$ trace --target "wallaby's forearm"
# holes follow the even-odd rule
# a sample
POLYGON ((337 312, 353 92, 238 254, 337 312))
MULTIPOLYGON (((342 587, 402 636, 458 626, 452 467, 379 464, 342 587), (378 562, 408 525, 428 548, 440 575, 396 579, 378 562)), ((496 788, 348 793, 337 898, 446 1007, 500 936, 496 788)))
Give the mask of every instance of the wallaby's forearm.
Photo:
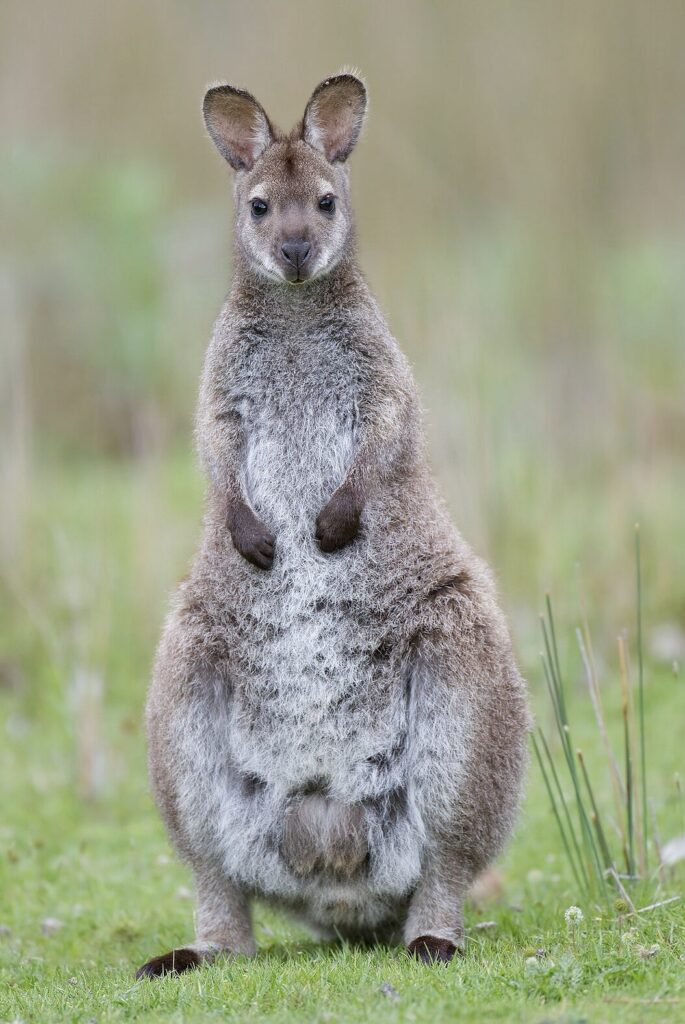
POLYGON ((231 399, 222 389, 214 365, 214 353, 210 353, 201 389, 200 410, 197 428, 197 437, 199 453, 212 487, 224 508, 226 525, 238 552, 258 568, 270 569, 273 563, 275 538, 251 508, 241 482, 241 468, 244 457, 245 441, 239 413, 233 406, 231 399))
POLYGON ((361 428, 359 432, 359 445, 353 462, 343 484, 369 496, 375 488, 384 483, 391 477, 405 451, 415 443, 416 425, 416 415, 409 395, 401 391, 389 395, 377 396, 375 401, 369 402, 366 414, 362 412, 361 428))
POLYGON ((375 387, 371 387, 360 410, 360 421, 356 454, 346 476, 318 517, 316 525, 316 540, 324 553, 340 549, 355 539, 360 529, 364 507, 377 488, 388 481, 407 452, 416 449, 418 432, 417 399, 410 381, 405 379, 406 371, 404 366, 393 367, 397 376, 380 379, 375 387), (395 387, 388 386, 391 379, 395 381, 395 387))

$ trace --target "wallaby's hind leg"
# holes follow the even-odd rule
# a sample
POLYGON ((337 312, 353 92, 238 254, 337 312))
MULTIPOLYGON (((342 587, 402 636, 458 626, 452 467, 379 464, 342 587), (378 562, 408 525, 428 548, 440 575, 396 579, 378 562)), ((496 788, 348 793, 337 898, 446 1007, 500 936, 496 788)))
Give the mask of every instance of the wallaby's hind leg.
POLYGON ((153 958, 139 968, 135 978, 155 977, 170 973, 179 973, 214 960, 217 956, 241 954, 253 957, 256 951, 252 930, 249 904, 246 898, 236 887, 208 872, 197 876, 197 897, 196 938, 192 944, 153 958))
POLYGON ((464 938, 463 905, 470 884, 472 873, 460 864, 458 851, 434 850, 427 859, 420 882, 412 898, 404 928, 404 938, 409 952, 424 963, 449 962, 457 951, 463 952, 464 938))
POLYGON ((409 951, 425 962, 449 961, 464 944, 463 904, 473 879, 496 857, 509 836, 516 813, 526 759, 528 715, 523 684, 517 672, 503 626, 472 598, 463 578, 459 577, 460 597, 455 596, 454 587, 436 588, 427 635, 431 641, 420 648, 413 672, 410 703, 412 764, 411 775, 428 837, 419 881, 411 901, 403 933, 409 951))

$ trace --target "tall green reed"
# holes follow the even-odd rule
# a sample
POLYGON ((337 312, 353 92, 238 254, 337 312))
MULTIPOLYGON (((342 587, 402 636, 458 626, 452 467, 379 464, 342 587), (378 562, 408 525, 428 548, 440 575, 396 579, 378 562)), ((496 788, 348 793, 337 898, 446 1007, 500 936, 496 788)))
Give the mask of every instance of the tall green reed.
POLYGON ((553 713, 553 744, 540 726, 532 737, 533 747, 572 874, 581 892, 588 899, 604 902, 617 893, 624 899, 631 886, 649 878, 649 855, 652 850, 660 860, 655 827, 649 828, 645 718, 641 553, 639 527, 635 536, 637 703, 635 697, 627 639, 623 634, 618 639, 622 749, 620 758, 616 756, 607 726, 596 670, 588 621, 584 611, 576 636, 601 747, 606 759, 613 816, 603 810, 603 792, 593 783, 583 750, 575 746, 565 684, 562 674, 551 598, 547 594, 541 622, 543 649, 541 656, 543 674, 553 713))

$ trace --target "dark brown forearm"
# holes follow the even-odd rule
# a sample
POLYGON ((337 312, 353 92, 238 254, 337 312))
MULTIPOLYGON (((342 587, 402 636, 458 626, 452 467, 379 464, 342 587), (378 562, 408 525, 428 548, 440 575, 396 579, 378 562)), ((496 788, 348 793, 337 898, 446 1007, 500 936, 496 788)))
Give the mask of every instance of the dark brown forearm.
POLYGON ((244 453, 244 439, 241 418, 210 377, 203 382, 197 434, 200 455, 211 485, 225 512, 225 521, 236 550, 251 564, 261 569, 270 569, 273 565, 275 537, 257 517, 246 499, 240 480, 240 469, 244 453))
POLYGON ((416 418, 411 406, 402 400, 404 396, 400 395, 392 402, 392 396, 386 396, 385 401, 376 408, 374 415, 369 415, 361 431, 360 443, 354 460, 344 480, 319 515, 316 524, 316 539, 323 552, 330 553, 351 543, 359 533, 364 507, 376 488, 392 475, 405 452, 415 444, 416 418))

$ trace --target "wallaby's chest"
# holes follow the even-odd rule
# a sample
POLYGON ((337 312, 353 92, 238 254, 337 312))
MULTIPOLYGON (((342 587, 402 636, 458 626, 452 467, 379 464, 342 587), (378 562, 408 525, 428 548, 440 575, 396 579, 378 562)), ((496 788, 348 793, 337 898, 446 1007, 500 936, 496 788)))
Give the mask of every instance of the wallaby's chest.
POLYGON ((268 340, 250 339, 237 347, 230 383, 244 436, 243 482, 253 506, 277 528, 304 527, 303 516, 308 522, 344 478, 354 455, 358 414, 360 376, 354 355, 345 345, 328 335, 296 334, 268 340))

